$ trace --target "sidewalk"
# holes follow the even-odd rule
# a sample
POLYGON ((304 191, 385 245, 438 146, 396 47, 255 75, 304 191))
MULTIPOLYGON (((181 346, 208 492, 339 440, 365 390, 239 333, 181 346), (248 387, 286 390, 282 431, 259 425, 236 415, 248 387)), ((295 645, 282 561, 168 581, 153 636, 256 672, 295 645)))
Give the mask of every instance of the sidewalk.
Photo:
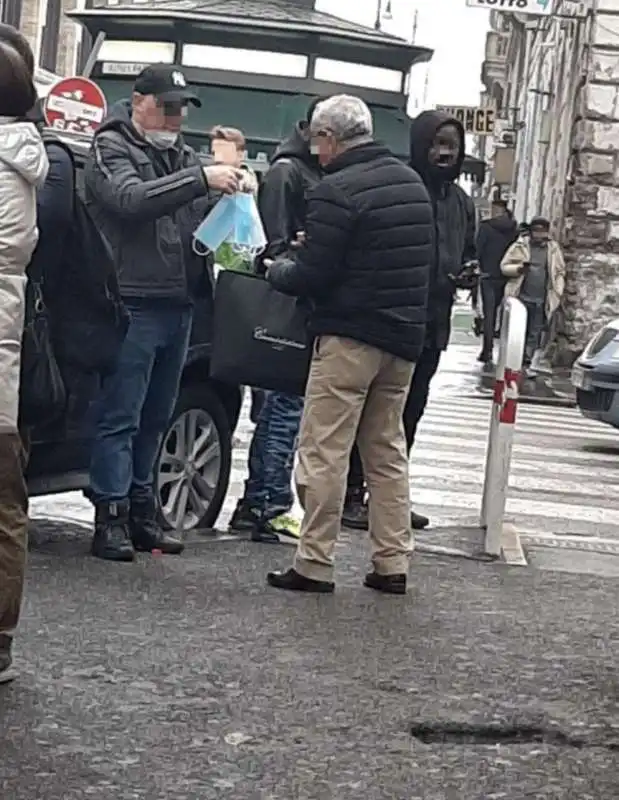
POLYGON ((87 558, 87 541, 78 529, 73 538, 42 537, 31 557, 27 605, 18 645, 24 674, 20 682, 0 690, 0 796, 18 800, 330 800, 475 800, 539 798, 610 800, 616 799, 619 752, 617 582, 609 580, 416 554, 411 571, 411 591, 405 598, 379 596, 359 585, 366 567, 364 536, 348 535, 339 548, 337 591, 333 597, 294 595, 266 588, 266 570, 289 565, 292 548, 203 540, 178 559, 143 557, 134 565, 108 565, 87 558))

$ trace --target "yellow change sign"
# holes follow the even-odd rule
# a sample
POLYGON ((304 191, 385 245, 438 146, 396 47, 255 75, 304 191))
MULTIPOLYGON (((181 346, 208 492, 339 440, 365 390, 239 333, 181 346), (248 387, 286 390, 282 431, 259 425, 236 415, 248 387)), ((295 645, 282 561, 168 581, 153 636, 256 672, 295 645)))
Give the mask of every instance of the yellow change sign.
POLYGON ((451 107, 442 105, 435 108, 456 118, 463 126, 467 134, 482 136, 488 136, 493 135, 494 131, 495 119, 496 112, 494 108, 484 107, 451 107))

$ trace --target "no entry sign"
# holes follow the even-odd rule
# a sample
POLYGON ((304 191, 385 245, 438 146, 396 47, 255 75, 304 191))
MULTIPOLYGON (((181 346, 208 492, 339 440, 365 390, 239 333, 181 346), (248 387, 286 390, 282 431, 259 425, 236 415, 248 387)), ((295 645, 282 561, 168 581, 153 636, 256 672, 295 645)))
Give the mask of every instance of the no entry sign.
POLYGON ((65 131, 92 134, 100 125, 106 113, 107 106, 105 96, 99 87, 93 82, 85 78, 78 76, 62 79, 51 88, 45 100, 43 109, 46 122, 49 127, 65 131))

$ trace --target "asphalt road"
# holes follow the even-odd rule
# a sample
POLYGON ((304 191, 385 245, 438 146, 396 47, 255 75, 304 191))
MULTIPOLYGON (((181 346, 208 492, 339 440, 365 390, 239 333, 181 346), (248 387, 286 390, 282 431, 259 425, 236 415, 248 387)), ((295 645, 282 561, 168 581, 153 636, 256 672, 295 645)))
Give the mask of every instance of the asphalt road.
POLYGON ((31 558, 28 594, 20 640, 21 681, 0 690, 0 796, 12 800, 211 800, 360 800, 476 800, 538 798, 615 800, 619 746, 616 582, 603 579, 417 556, 412 569, 412 590, 406 598, 381 597, 359 586, 366 560, 360 538, 349 537, 339 549, 338 589, 333 597, 294 596, 265 587, 266 569, 288 564, 291 549, 222 541, 196 545, 178 559, 143 557, 134 565, 109 565, 88 558, 86 541, 78 532, 75 538, 49 544, 41 537, 31 558))
MULTIPOLYGON (((26 602, 17 650, 21 680, 0 690, 0 798, 10 800, 364 800, 489 800, 499 799, 616 800, 619 761, 617 559, 608 548, 619 539, 615 432, 583 422, 576 411, 534 408, 520 411, 507 516, 524 531, 532 566, 527 569, 416 554, 411 571, 411 590, 405 598, 381 597, 360 586, 366 563, 364 535, 345 533, 338 549, 338 589, 333 597, 294 596, 265 587, 265 571, 289 564, 292 549, 196 537, 181 558, 140 557, 133 566, 98 563, 88 556, 89 507, 77 495, 33 501, 35 524, 26 602)), ((411 491, 416 507, 431 514, 435 528, 423 538, 439 541, 446 530, 476 523, 489 407, 475 398, 474 347, 463 328, 446 358, 420 432, 412 467, 411 491)), ((223 524, 240 491, 250 427, 243 422, 223 524)))

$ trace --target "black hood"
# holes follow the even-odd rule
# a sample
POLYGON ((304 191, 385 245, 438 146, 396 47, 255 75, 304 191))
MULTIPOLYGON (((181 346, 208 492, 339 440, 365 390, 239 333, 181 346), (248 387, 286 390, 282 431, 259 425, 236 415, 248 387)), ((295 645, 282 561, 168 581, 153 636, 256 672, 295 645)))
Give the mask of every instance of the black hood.
POLYGON ((508 214, 503 214, 500 216, 488 219, 481 223, 487 225, 497 232, 508 237, 512 236, 515 238, 518 233, 519 227, 516 221, 508 214))
POLYGON ((318 170, 319 166, 317 158, 311 154, 309 142, 304 137, 302 128, 308 123, 300 122, 297 123, 291 136, 283 141, 277 148, 274 153, 271 160, 271 164, 283 158, 295 158, 301 160, 312 168, 318 170))
POLYGON ((453 182, 460 175, 465 157, 465 133, 462 124, 455 118, 441 111, 425 111, 412 120, 410 130, 410 165, 422 178, 426 184, 438 185, 453 182), (461 142, 460 152, 456 164, 449 168, 437 167, 429 164, 428 155, 438 129, 448 124, 454 125, 459 131, 461 142))
POLYGON ((131 102, 128 98, 117 102, 111 106, 105 119, 95 133, 95 137, 105 131, 113 130, 118 131, 135 144, 142 147, 148 146, 148 144, 133 125, 131 117, 131 102))

